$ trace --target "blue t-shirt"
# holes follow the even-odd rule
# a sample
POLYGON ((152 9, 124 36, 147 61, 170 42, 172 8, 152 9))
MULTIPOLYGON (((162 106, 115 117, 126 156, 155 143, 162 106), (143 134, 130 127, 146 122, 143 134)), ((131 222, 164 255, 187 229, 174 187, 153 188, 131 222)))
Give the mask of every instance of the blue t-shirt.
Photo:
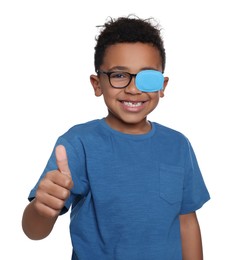
MULTIPOLYGON (((187 138, 179 132, 153 122, 151 131, 146 134, 134 135, 122 133, 112 129, 106 124, 105 120, 101 119, 74 126, 58 139, 55 146, 61 144, 66 147, 70 169, 74 183, 70 197, 66 202, 65 207, 61 214, 65 213, 71 207, 71 216, 70 231, 73 248, 73 254, 72 259, 87 260, 182 260, 182 254, 179 215, 193 212, 200 208, 210 198, 199 168, 196 158, 191 145, 187 138)), ((49 171, 57 168, 54 150, 41 177, 49 171)), ((30 200, 34 197, 39 181, 29 195, 30 200)))

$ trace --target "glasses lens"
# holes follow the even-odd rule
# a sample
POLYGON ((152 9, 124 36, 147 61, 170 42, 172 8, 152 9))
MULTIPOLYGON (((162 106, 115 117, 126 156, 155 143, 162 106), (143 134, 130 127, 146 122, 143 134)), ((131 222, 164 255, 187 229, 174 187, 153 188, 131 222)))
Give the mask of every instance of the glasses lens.
POLYGON ((153 92, 161 90, 163 88, 164 78, 163 74, 161 72, 154 70, 143 70, 138 73, 136 77, 136 86, 140 91, 147 92, 153 92))
POLYGON ((110 77, 110 82, 112 86, 118 88, 122 88, 128 85, 128 84, 131 79, 131 78, 130 74, 129 74, 125 72, 112 72, 109 77, 110 77))

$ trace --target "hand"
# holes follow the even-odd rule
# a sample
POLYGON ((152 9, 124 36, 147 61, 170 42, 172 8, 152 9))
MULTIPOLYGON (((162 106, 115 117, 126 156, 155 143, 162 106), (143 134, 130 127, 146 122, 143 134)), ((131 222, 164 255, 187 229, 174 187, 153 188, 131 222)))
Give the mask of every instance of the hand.
POLYGON ((35 206, 38 211, 40 215, 47 217, 57 217, 64 206, 66 199, 69 197, 71 188, 73 187, 73 182, 71 176, 70 170, 68 165, 68 161, 65 147, 61 145, 58 145, 55 150, 56 158, 58 169, 48 172, 39 184, 35 199, 35 206))

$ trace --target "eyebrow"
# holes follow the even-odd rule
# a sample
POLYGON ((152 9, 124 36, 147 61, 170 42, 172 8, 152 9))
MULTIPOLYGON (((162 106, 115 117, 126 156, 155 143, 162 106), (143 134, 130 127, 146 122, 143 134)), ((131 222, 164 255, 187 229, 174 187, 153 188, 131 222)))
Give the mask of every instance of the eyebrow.
POLYGON ((128 68, 124 66, 113 66, 115 67, 110 67, 112 68, 108 69, 108 71, 112 71, 117 70, 124 71, 128 70, 128 68))
MULTIPOLYGON (((129 71, 129 68, 124 66, 114 66, 110 68, 109 67, 108 71, 116 71, 114 70, 121 71, 127 71, 125 70, 129 71)), ((140 71, 143 70, 159 70, 153 67, 144 67, 140 69, 140 71)))

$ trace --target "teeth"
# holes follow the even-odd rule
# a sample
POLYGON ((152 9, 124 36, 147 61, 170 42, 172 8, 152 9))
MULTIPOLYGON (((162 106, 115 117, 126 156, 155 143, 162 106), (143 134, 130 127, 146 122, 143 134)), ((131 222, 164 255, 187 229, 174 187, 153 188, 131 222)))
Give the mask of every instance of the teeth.
POLYGON ((124 104, 125 105, 131 107, 137 107, 142 105, 142 102, 133 102, 135 103, 131 102, 125 102, 127 101, 123 102, 124 104))

